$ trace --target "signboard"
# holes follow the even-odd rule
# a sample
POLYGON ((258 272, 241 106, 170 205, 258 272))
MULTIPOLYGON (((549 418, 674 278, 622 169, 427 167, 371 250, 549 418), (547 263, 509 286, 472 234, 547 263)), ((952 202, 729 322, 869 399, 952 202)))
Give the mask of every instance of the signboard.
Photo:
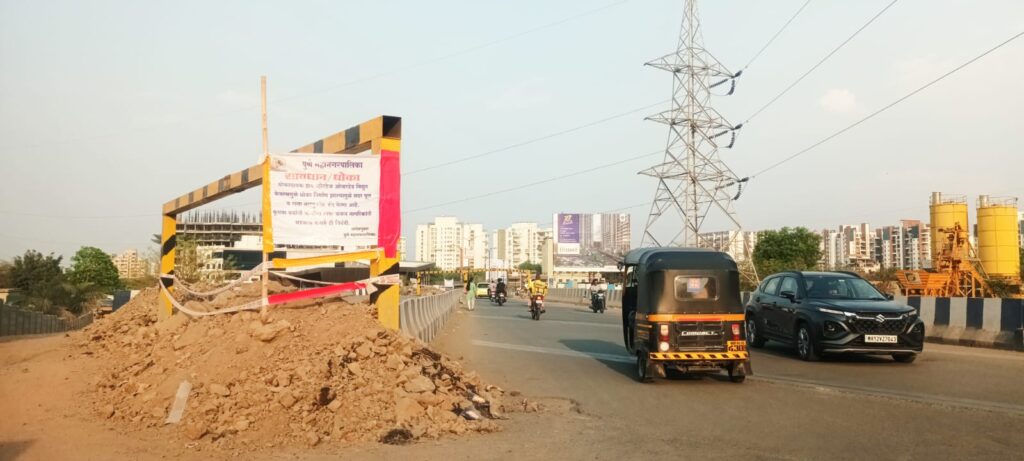
POLYGON ((617 264, 630 247, 630 220, 628 214, 559 213, 553 215, 555 235, 553 265, 556 272, 617 272, 617 264))
POLYGON ((571 243, 580 244, 580 214, 563 214, 557 214, 557 243, 571 243))
POLYGON ((378 229, 380 221, 380 199, 381 163, 380 156, 365 154, 338 156, 327 156, 316 154, 284 154, 271 156, 269 169, 271 222, 273 240, 276 245, 331 247, 372 247, 378 245, 378 229))

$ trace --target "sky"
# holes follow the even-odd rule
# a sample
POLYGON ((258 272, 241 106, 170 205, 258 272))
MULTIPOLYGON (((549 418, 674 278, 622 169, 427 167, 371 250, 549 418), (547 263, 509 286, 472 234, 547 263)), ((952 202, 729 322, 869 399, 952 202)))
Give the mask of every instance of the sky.
MULTIPOLYGON (((671 75, 642 65, 675 49, 682 11, 681 0, 446 1, 384 0, 260 2, 0 0, 0 259, 9 259, 30 249, 70 256, 82 245, 97 246, 109 252, 151 248, 150 235, 159 232, 161 203, 224 175, 255 164, 261 153, 259 75, 268 75, 270 151, 281 153, 383 114, 403 117, 403 231, 411 249, 415 226, 444 214, 494 230, 521 221, 549 222, 555 212, 599 212, 649 202, 657 184, 636 172, 660 160, 651 156, 511 192, 475 197, 663 149, 668 129, 643 117, 668 108, 668 104, 637 111, 670 98, 671 75), (410 174, 435 164, 508 147, 630 111, 629 115, 462 163, 410 174)), ((752 179, 735 207, 746 230, 795 226, 819 228, 862 222, 885 226, 902 218, 925 219, 931 191, 967 195, 973 206, 977 194, 1024 196, 1024 138, 1019 110, 1024 104, 1024 37, 1000 49, 880 115, 791 161, 752 179)), ((721 156, 739 176, 748 176, 816 142, 1024 30, 1024 1, 901 0, 802 82, 743 127, 734 148, 722 151, 721 156)), ((813 0, 738 80, 735 94, 712 99, 715 109, 735 124, 745 120, 890 2, 813 0)), ((731 70, 741 69, 805 1, 718 0, 699 3, 705 47, 731 70)), ((204 209, 254 209, 259 195, 253 190, 208 205, 204 209)), ((648 209, 643 205, 630 208, 637 244, 648 209)), ((707 231, 725 224, 709 217, 707 231)))

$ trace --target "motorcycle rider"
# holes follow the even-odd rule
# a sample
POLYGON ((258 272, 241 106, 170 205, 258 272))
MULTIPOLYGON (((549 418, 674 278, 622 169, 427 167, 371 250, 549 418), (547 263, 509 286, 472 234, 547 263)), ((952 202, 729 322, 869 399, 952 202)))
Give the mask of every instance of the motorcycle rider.
POLYGON ((591 305, 596 308, 597 298, 598 294, 605 292, 605 283, 602 283, 599 279, 595 278, 591 281, 590 290, 591 305))
POLYGON ((492 295, 492 299, 496 301, 503 295, 507 298, 507 288, 503 278, 498 278, 496 284, 495 282, 492 295))
MULTIPOLYGON (((547 283, 543 281, 540 273, 538 276, 528 284, 528 292, 530 299, 530 307, 533 307, 537 296, 546 296, 548 288, 547 283)), ((546 312, 546 309, 541 308, 541 313, 546 312)))
POLYGON ((494 300, 496 296, 496 284, 494 280, 495 279, 491 279, 488 284, 488 295, 489 299, 494 300))

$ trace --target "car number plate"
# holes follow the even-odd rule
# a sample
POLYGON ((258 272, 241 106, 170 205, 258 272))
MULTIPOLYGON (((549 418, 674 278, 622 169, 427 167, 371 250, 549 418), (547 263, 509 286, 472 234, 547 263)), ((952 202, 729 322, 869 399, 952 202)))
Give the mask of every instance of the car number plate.
POLYGON ((882 343, 893 344, 897 343, 897 336, 893 335, 865 335, 865 343, 882 343))

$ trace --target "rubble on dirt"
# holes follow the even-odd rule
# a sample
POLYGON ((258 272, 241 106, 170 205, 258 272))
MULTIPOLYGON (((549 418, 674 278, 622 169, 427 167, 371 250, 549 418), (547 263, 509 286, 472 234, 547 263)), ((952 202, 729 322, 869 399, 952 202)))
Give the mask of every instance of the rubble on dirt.
MULTIPOLYGON (((538 411, 537 404, 494 386, 485 385, 478 376, 413 337, 381 327, 373 317, 374 307, 334 300, 271 308, 266 316, 252 311, 191 319, 179 314, 158 321, 158 290, 149 288, 117 311, 84 329, 75 347, 98 360, 92 402, 97 414, 133 430, 173 430, 183 441, 210 440, 216 445, 235 448, 283 446, 309 446, 370 441, 397 444, 473 432, 499 431, 497 420, 514 411, 538 411), (193 386, 179 424, 164 426, 177 391, 183 380, 193 386)), ((198 308, 212 309, 255 299, 259 285, 252 284, 219 295, 212 302, 189 301, 198 308)))

